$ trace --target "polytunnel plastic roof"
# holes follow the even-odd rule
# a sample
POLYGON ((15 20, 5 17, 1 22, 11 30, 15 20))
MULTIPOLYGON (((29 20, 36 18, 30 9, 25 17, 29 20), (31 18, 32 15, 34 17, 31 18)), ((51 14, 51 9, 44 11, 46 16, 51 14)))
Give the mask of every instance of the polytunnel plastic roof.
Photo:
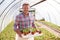
MULTIPOLYGON (((19 8, 21 8, 23 3, 27 3, 26 2, 30 4, 30 6, 31 6, 40 1, 42 0, 0 0, 0 10, 1 8, 0 13, 0 31, 5 28, 5 25, 6 27, 8 23, 12 20, 13 20, 14 16, 17 16, 15 15, 19 14, 19 8), (6 23, 6 21, 7 21, 7 22, 6 23)), ((59 19, 60 15, 60 0, 47 0, 43 2, 36 5, 30 8, 35 8, 36 11, 35 16, 36 19, 39 20, 43 18, 47 21, 49 21, 60 26, 60 17, 59 19)))

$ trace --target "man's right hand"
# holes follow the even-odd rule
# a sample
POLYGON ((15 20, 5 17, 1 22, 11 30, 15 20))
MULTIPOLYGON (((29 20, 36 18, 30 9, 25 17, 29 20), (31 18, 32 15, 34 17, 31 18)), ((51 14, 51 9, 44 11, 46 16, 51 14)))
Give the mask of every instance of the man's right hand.
POLYGON ((21 37, 22 37, 21 33, 19 29, 18 29, 14 31, 20 36, 21 37))
POLYGON ((21 34, 17 34, 21 37, 23 36, 21 34))

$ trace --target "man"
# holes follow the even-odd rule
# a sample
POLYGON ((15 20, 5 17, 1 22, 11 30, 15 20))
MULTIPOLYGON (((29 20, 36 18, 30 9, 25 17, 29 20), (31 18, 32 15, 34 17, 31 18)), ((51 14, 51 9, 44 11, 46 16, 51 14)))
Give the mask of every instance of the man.
POLYGON ((29 9, 30 7, 28 3, 24 3, 22 6, 23 12, 20 14, 16 16, 14 27, 15 32, 16 32, 20 39, 16 39, 19 40, 23 40, 21 35, 21 31, 20 30, 24 28, 31 27, 35 27, 34 22, 34 15, 33 17, 32 13, 29 13, 29 9))

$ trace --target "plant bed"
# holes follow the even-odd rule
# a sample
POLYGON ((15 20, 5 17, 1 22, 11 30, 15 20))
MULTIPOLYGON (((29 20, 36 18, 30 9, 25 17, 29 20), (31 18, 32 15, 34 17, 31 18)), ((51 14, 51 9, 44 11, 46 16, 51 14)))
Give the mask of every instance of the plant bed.
POLYGON ((39 21, 45 24, 46 25, 47 25, 52 28, 58 30, 60 30, 60 26, 57 25, 53 23, 45 21, 39 21))

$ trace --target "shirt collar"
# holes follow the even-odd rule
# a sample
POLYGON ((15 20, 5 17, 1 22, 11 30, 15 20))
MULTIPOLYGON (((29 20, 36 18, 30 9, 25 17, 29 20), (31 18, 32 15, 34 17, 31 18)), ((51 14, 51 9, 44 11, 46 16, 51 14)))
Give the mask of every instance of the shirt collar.
POLYGON ((24 17, 29 17, 29 13, 28 12, 28 16, 25 16, 23 12, 22 13, 24 17))

